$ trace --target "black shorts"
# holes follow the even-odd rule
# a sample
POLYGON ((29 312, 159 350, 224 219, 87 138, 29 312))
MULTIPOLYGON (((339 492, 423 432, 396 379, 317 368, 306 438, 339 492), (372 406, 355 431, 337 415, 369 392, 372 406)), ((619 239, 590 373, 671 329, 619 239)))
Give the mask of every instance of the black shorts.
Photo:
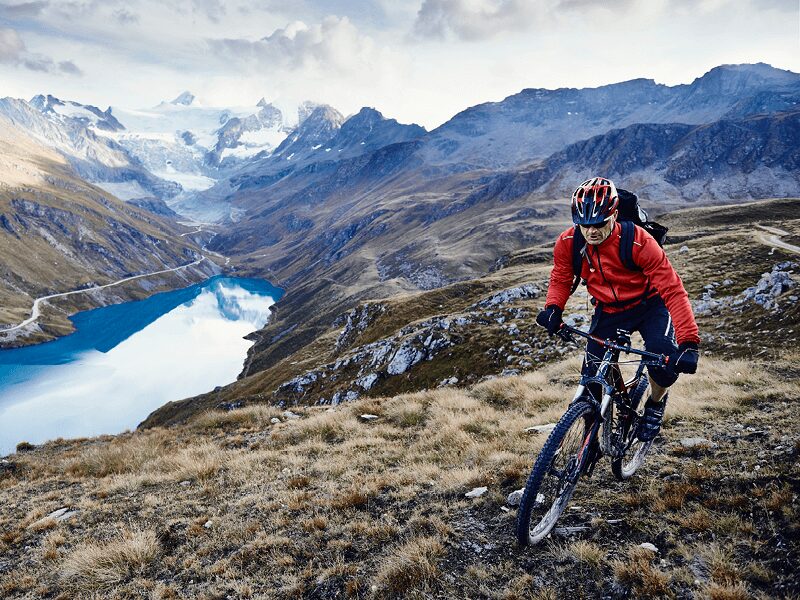
MULTIPOLYGON (((614 313, 606 313, 596 308, 590 328, 590 333, 603 339, 615 339, 618 328, 633 332, 639 332, 643 339, 646 351, 671 356, 677 349, 671 317, 662 299, 658 296, 654 296, 630 309, 614 313)), ((594 375, 605 350, 599 343, 589 340, 582 370, 582 374, 586 376, 594 375)), ((649 374, 655 383, 663 387, 670 387, 677 379, 677 375, 662 368, 648 367, 649 374)))

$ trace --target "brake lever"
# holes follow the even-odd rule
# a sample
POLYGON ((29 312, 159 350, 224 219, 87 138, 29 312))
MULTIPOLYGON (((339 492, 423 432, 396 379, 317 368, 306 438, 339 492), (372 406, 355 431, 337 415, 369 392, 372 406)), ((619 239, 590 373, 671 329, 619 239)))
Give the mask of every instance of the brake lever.
POLYGON ((571 343, 577 344, 577 343, 571 332, 564 327, 563 323, 561 327, 555 334, 560 337, 565 341, 571 343))

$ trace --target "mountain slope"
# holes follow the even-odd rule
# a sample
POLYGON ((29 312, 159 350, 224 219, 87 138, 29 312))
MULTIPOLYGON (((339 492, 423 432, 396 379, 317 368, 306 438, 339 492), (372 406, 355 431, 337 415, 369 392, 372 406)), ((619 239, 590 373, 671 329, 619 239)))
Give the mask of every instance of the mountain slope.
POLYGON ((320 334, 336 316, 363 299, 387 296, 403 291, 433 288, 486 271, 497 259, 521 247, 550 239, 569 222, 567 198, 574 185, 592 174, 602 173, 640 194, 647 210, 668 211, 692 201, 718 204, 732 198, 797 195, 800 191, 797 142, 800 137, 800 113, 793 111, 696 126, 679 124, 637 124, 570 145, 544 160, 518 170, 453 172, 425 165, 420 158, 421 140, 390 145, 376 152, 349 159, 316 163, 270 176, 243 178, 234 202, 245 212, 237 223, 216 237, 211 247, 223 253, 239 256, 246 271, 273 280, 290 290, 278 304, 275 318, 259 336, 251 368, 266 368, 320 334), (272 344, 271 339, 292 327, 292 334, 272 344))
POLYGON ((424 152, 426 162, 439 165, 467 164, 472 168, 506 168, 550 155, 568 144, 635 123, 671 123, 694 124, 712 123, 727 116, 742 118, 756 114, 794 108, 800 101, 800 75, 761 63, 752 65, 724 65, 713 69, 690 84, 669 87, 644 78, 588 89, 527 89, 500 102, 482 104, 463 111, 429 134, 424 152))
POLYGON ((178 193, 180 187, 154 175, 120 145, 109 137, 124 129, 110 111, 102 112, 97 108, 72 102, 64 102, 49 95, 34 97, 31 102, 9 98, 0 98, 0 116, 8 120, 45 145, 55 149, 66 157, 71 166, 79 176, 127 199, 148 197, 169 198, 178 193))
MULTIPOLYGON (((533 322, 543 299, 552 262, 552 245, 557 233, 554 229, 551 236, 533 247, 511 254, 493 273, 422 292, 396 294, 365 302, 325 322, 316 321, 314 338, 298 343, 308 329, 304 322, 292 328, 277 310, 275 323, 258 334, 241 380, 216 392, 161 407, 145 422, 146 426, 173 424, 220 405, 245 402, 293 405, 337 403, 333 398, 386 395, 432 388, 454 376, 461 385, 476 383, 484 376, 501 374, 507 369, 526 369, 554 358, 552 340, 533 322)), ((674 211, 658 218, 671 228, 666 251, 681 276, 692 299, 730 295, 726 320, 720 325, 717 312, 699 311, 698 318, 704 350, 733 359, 752 353, 777 353, 783 344, 793 345, 793 323, 800 311, 795 288, 780 286, 774 290, 780 310, 766 310, 743 291, 758 285, 763 273, 782 263, 782 270, 792 272, 793 253, 773 248, 754 238, 757 224, 771 224, 800 237, 799 199, 765 201, 744 205, 674 211)), ((578 290, 564 313, 574 322, 587 323, 592 309, 584 289, 578 290)), ((339 294, 341 287, 334 281, 317 285, 318 293, 339 294)), ((331 306, 317 301, 319 311, 331 306)))
MULTIPOLYGON (((45 295, 113 281, 134 274, 158 271, 186 264, 200 258, 199 249, 187 239, 181 238, 172 226, 156 216, 124 203, 80 179, 62 155, 42 145, 8 121, 0 118, 0 168, 3 174, 0 186, 0 266, 0 324, 9 325, 19 323, 29 316, 33 299, 45 295)), ((182 281, 194 281, 214 271, 214 265, 207 262, 193 269, 93 295, 72 297, 54 307, 29 331, 3 337, 2 342, 28 343, 71 330, 65 316, 81 307, 96 306, 116 299, 140 297, 150 291, 182 281)))

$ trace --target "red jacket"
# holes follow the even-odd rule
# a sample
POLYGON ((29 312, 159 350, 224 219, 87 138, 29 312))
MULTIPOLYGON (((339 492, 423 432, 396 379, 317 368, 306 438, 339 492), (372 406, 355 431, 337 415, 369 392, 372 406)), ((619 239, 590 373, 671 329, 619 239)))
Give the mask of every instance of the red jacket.
MULTIPOLYGON (((680 278, 670 263, 664 251, 649 233, 636 225, 632 256, 634 261, 643 271, 631 271, 622 264, 619 250, 621 227, 617 222, 610 236, 599 245, 587 245, 587 259, 583 259, 581 277, 586 280, 588 291, 602 306, 604 312, 611 313, 629 309, 636 305, 635 300, 643 296, 649 284, 652 295, 660 294, 673 320, 677 342, 700 342, 698 331, 687 293, 680 278), (634 300, 628 305, 616 307, 607 304, 634 300)), ((554 249, 554 260, 545 306, 555 305, 563 309, 569 296, 574 279, 572 264, 573 229, 571 226, 558 237, 554 249)))

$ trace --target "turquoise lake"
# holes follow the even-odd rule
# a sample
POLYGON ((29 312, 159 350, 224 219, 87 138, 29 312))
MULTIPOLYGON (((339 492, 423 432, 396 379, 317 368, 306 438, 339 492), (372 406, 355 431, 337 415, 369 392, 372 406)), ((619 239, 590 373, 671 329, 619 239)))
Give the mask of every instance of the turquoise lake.
POLYGON ((284 292, 263 280, 219 276, 183 289, 157 294, 141 301, 129 302, 79 313, 71 317, 77 332, 54 341, 18 349, 0 350, 0 456, 13 452, 18 442, 25 441, 36 444, 51 439, 111 434, 134 428, 155 409, 170 401, 193 396, 234 381, 241 370, 251 342, 242 337, 264 326, 270 315, 269 308, 284 292))

